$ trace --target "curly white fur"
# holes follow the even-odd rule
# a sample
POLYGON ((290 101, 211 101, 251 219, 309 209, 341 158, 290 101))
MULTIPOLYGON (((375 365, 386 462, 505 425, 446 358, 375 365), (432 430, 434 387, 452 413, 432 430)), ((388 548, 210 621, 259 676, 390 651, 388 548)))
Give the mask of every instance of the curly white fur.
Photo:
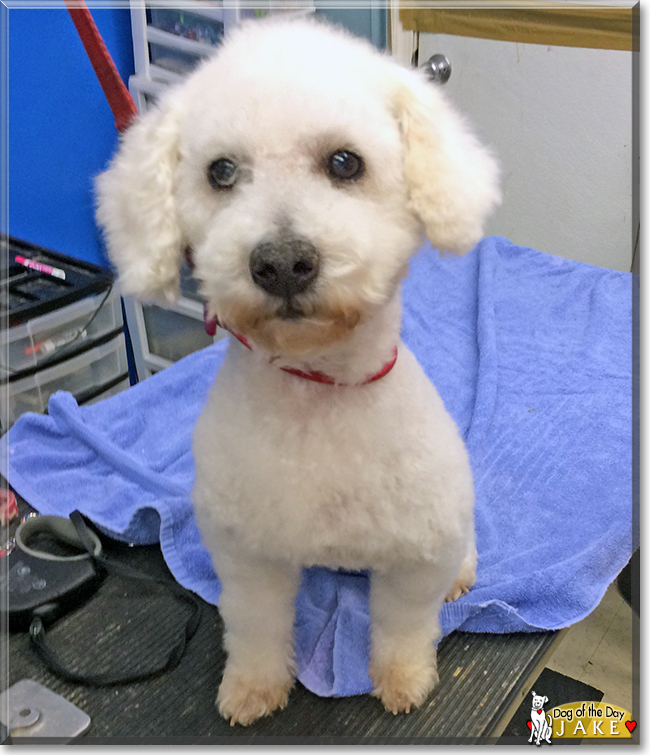
POLYGON ((228 660, 218 699, 221 714, 243 725, 284 705, 293 682, 293 606, 302 567, 312 565, 371 569, 372 644, 370 670, 377 696, 395 713, 422 703, 437 680, 434 640, 438 633, 437 615, 444 597, 456 598, 473 584, 476 564, 473 529, 473 486, 465 448, 434 387, 400 339, 399 282, 424 230, 437 247, 463 253, 480 238, 484 219, 499 199, 497 166, 441 92, 415 72, 403 69, 365 42, 313 21, 251 21, 232 33, 215 55, 130 128, 112 165, 97 181, 98 216, 125 293, 147 299, 168 301, 177 295, 179 261, 184 248, 191 247, 202 292, 218 320, 250 340, 252 351, 233 340, 195 431, 196 466, 195 503, 197 520, 223 586, 220 602, 228 660), (303 316, 290 319, 278 315, 278 300, 253 282, 249 269, 250 253, 259 243, 285 233, 308 240, 320 254, 320 270, 314 287, 294 297, 303 316), (342 148, 362 156, 366 171, 357 181, 335 182, 325 171, 326 156, 342 148), (207 166, 224 155, 238 164, 237 182, 231 190, 215 190, 206 179, 207 166), (332 386, 306 381, 278 369, 282 366, 321 371, 347 385, 332 386), (400 352, 393 371, 372 384, 356 386, 387 363, 397 343, 400 352))

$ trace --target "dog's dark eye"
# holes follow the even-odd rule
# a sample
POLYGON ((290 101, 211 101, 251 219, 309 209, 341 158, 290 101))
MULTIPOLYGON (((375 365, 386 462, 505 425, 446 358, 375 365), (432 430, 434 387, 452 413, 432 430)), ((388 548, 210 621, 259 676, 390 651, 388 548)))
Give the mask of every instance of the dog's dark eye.
POLYGON ((339 181, 346 181, 355 180, 359 178, 363 175, 365 168, 363 160, 359 155, 349 150, 341 149, 333 152, 328 156, 326 166, 327 171, 330 177, 339 181))
POLYGON ((208 166, 207 173, 208 181, 213 189, 225 189, 232 188, 236 182, 238 169, 236 163, 228 158, 223 157, 214 161, 208 166))

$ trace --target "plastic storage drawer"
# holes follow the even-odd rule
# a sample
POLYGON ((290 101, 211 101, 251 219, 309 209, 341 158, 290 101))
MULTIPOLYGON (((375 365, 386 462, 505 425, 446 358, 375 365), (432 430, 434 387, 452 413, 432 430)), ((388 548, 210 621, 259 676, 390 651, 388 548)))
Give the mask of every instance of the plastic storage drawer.
POLYGON ((224 33, 224 27, 223 22, 215 18, 209 18, 201 14, 196 14, 186 10, 159 8, 152 8, 148 11, 150 15, 150 26, 183 39, 214 46, 220 42, 224 33))
POLYGON ((50 396, 57 391, 68 391, 74 396, 80 396, 100 387, 128 372, 124 335, 120 334, 106 343, 90 349, 55 366, 43 369, 27 377, 1 385, 0 396, 0 407, 7 407, 8 416, 2 420, 5 430, 24 412, 45 412, 50 396))
POLYGON ((150 57, 152 64, 167 71, 183 76, 192 72, 201 61, 203 57, 174 48, 150 42, 149 47, 150 53, 150 57))
POLYGON ((105 292, 84 299, 55 311, 29 321, 25 324, 0 332, 0 352, 8 362, 8 374, 13 374, 38 367, 44 362, 72 355, 92 341, 96 341, 122 327, 122 316, 119 292, 115 288, 109 293, 105 292))
POLYGON ((199 281, 193 277, 192 271, 186 261, 183 261, 180 267, 180 290, 182 295, 195 301, 203 302, 204 300, 202 296, 199 292, 199 281))
POLYGON ((144 305, 142 310, 149 353, 170 361, 174 362, 200 349, 207 347, 214 342, 214 338, 206 333, 203 320, 195 319, 185 314, 153 305, 144 305))
POLYGON ((113 385, 105 390, 99 392, 87 400, 79 402, 85 405, 90 405, 111 397, 129 388, 130 386, 130 380, 127 374, 123 378, 113 385))

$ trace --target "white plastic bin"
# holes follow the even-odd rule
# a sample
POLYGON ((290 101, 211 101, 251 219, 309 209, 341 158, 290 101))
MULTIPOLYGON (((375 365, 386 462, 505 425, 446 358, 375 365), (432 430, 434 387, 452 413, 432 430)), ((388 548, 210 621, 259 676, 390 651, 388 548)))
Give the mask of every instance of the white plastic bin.
POLYGON ((98 388, 128 372, 124 335, 121 333, 109 341, 49 368, 45 368, 27 377, 0 386, 0 411, 7 407, 7 417, 2 417, 3 429, 8 429, 20 415, 26 412, 35 412, 40 413, 46 410, 49 398, 55 392, 61 390, 70 392, 74 396, 81 395, 98 388))
POLYGON ((122 327, 122 316, 119 292, 114 287, 102 306, 102 302, 107 295, 106 291, 86 298, 47 314, 33 319, 24 324, 0 332, 0 352, 2 360, 8 360, 3 373, 10 375, 37 367, 41 364, 62 354, 73 354, 81 349, 88 343, 99 339, 122 327))

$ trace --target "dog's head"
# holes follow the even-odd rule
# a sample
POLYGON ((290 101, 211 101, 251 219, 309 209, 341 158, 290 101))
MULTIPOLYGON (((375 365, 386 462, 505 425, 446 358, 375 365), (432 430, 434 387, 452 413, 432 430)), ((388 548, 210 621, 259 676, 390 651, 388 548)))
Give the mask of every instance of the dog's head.
POLYGON ((97 179, 98 219, 104 230, 110 256, 118 268, 123 292, 148 300, 172 300, 177 296, 179 263, 184 250, 191 248, 197 276, 211 312, 224 324, 274 354, 300 355, 321 350, 346 336, 392 296, 424 231, 437 248, 465 252, 481 237, 484 220, 499 198, 496 165, 438 89, 416 72, 401 67, 363 41, 317 22, 250 21, 231 34, 216 54, 128 129, 111 167, 97 179))
POLYGON ((541 710, 546 702, 548 702, 548 697, 537 695, 533 690, 532 695, 532 708, 536 710, 541 710))

